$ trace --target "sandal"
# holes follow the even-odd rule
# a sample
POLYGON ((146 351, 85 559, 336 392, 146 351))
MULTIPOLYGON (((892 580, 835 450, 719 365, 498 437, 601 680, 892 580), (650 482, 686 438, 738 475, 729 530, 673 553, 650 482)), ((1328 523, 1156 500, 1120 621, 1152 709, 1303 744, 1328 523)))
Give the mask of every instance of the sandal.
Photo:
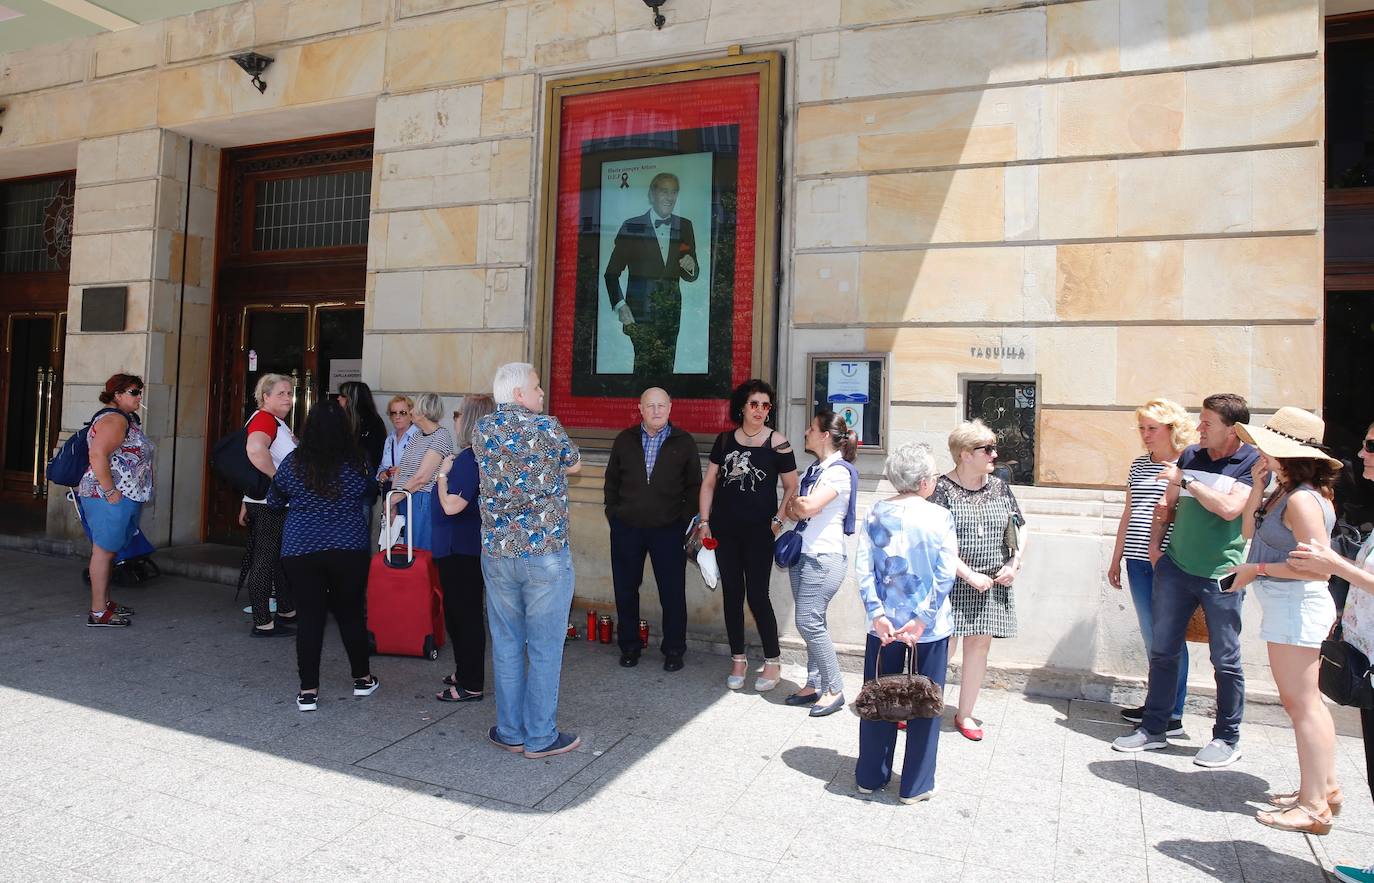
POLYGON ((763 668, 760 669, 760 676, 755 679, 754 688, 756 692, 766 692, 775 688, 781 679, 781 657, 771 659, 765 658, 763 668), (770 678, 763 677, 762 672, 770 665, 776 667, 778 670, 777 676, 770 678))
POLYGON ((450 674, 445 676, 442 681, 444 685, 452 687, 461 687, 454 675, 450 674))
POLYGON ((484 694, 480 692, 471 692, 459 687, 451 687, 436 694, 436 700, 443 702, 474 702, 483 700, 484 694))
MULTIPOLYGON (((732 673, 727 676, 726 683, 728 689, 733 690, 739 690, 744 686, 745 680, 745 675, 736 675, 732 673)), ((748 656, 732 656, 731 659, 734 665, 744 664, 747 672, 748 656)))
MULTIPOLYGON (((1298 804, 1298 792, 1294 791, 1283 794, 1274 794, 1267 796, 1268 803, 1283 812, 1298 804)), ((1343 804, 1343 791, 1338 787, 1329 793, 1327 800, 1330 813, 1333 817, 1340 815, 1343 804)))
POLYGON ((1266 811, 1257 812, 1256 819, 1263 825, 1279 830, 1290 831, 1321 836, 1329 833, 1332 828, 1330 811, 1324 815, 1317 813, 1300 804, 1295 804, 1290 809, 1276 812, 1266 811), (1306 816, 1306 822, 1295 824, 1283 820, 1283 816, 1293 810, 1300 811, 1302 815, 1306 816))

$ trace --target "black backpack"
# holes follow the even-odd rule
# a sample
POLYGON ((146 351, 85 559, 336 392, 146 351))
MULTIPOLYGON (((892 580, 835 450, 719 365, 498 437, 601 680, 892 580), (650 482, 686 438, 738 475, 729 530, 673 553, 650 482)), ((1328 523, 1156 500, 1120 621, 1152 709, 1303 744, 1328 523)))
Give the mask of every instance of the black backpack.
POLYGON ((210 459, 212 468, 237 491, 254 500, 265 500, 272 479, 257 468, 247 456, 246 446, 248 432, 246 422, 243 427, 225 436, 216 442, 212 450, 210 459))

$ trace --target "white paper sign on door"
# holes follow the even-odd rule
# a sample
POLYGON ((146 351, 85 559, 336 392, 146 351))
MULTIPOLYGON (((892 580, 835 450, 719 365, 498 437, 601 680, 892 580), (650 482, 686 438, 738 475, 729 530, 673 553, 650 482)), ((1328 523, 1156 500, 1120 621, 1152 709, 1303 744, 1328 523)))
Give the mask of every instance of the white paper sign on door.
POLYGON ((361 380, 361 359, 332 359, 330 362, 328 387, 327 392, 336 393, 343 382, 356 382, 361 380))

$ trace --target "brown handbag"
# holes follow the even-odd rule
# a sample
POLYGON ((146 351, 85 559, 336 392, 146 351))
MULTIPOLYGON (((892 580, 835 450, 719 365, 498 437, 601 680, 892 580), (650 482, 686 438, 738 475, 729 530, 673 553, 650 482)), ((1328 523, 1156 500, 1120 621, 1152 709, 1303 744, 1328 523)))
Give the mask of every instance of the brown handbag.
POLYGON ((1200 605, 1194 610, 1186 627, 1185 638, 1186 642, 1203 643, 1209 643, 1210 638, 1203 609, 1200 605))
POLYGON ((866 721, 903 722, 918 718, 937 718, 944 712, 943 689, 926 676, 915 672, 916 647, 911 648, 906 672, 883 676, 881 672, 881 650, 876 661, 875 679, 866 681, 853 705, 855 712, 866 721))

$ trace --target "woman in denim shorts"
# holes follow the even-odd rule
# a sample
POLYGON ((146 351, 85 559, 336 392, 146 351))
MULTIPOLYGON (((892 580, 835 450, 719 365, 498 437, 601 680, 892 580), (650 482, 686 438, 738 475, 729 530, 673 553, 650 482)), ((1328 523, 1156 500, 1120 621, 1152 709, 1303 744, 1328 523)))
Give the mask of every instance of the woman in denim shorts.
POLYGON ((1325 426, 1319 416, 1288 406, 1275 413, 1264 425, 1236 424, 1237 435, 1262 453, 1253 470, 1254 484, 1243 513, 1243 535, 1251 541, 1247 562, 1238 566, 1232 592, 1250 584, 1262 610, 1261 637, 1267 642, 1271 670, 1285 710, 1292 719, 1299 757, 1300 785, 1295 793, 1271 797, 1275 809, 1258 812, 1257 820, 1272 828, 1322 835, 1330 831, 1333 799, 1340 795, 1334 786, 1335 726, 1318 688, 1319 650, 1337 616, 1326 580, 1315 579, 1286 563, 1300 541, 1326 546, 1336 521, 1331 497, 1342 464, 1321 449, 1325 426), (1271 476, 1275 479, 1274 489, 1266 494, 1271 476))

